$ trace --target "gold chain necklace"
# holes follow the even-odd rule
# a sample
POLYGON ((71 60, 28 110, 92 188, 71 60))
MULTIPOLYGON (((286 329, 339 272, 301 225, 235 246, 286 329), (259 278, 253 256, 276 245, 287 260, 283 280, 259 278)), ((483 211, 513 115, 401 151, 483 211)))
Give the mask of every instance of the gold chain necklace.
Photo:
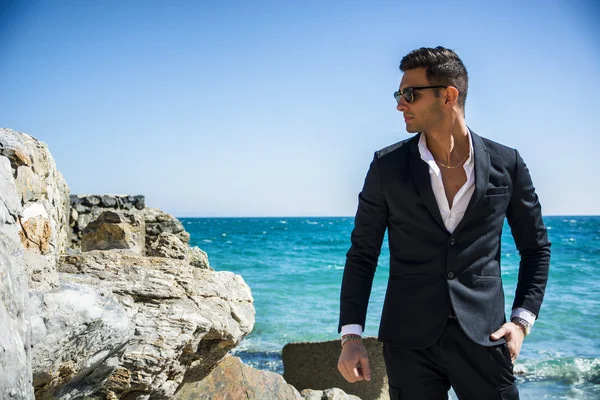
POLYGON ((453 169, 457 168, 463 164, 468 158, 470 155, 470 150, 466 155, 457 165, 453 166, 447 165, 437 160, 435 160, 439 165, 445 168, 449 169, 453 169))

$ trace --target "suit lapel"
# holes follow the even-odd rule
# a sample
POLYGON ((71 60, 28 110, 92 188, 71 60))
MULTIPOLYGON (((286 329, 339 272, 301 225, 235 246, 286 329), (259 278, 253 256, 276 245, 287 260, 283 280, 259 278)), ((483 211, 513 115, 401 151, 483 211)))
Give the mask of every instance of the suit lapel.
POLYGON ((418 146, 420 135, 420 133, 413 138, 411 146, 410 162, 411 170, 418 192, 430 214, 440 227, 446 231, 446 228, 444 224, 432 188, 431 181, 429 174, 429 167, 421 158, 418 146))
POLYGON ((480 204, 483 199, 489 179, 490 173, 490 159, 485 145, 482 139, 472 131, 470 129, 471 136, 472 138, 475 162, 474 171, 475 176, 474 191, 463 217, 456 229, 454 230, 454 234, 464 227, 468 220, 473 217, 480 204))

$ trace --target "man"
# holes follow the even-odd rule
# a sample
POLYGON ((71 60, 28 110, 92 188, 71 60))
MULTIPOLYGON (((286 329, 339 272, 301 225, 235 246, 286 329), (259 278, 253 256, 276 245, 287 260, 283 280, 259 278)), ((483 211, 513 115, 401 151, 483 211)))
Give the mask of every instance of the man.
POLYGON ((464 114, 468 85, 467 70, 453 50, 437 47, 414 50, 402 59, 400 69, 404 72, 396 98, 398 111, 403 113, 407 131, 417 135, 375 153, 361 192, 342 282, 340 324, 342 349, 337 368, 350 383, 370 378, 368 356, 361 340, 373 278, 385 231, 389 230, 390 272, 379 332, 389 381, 391 399, 446 399, 451 385, 460 399, 519 399, 513 372, 513 363, 539 312, 548 278, 550 247, 538 200, 527 167, 517 151, 479 136, 465 125, 464 114), (521 256, 518 281, 510 322, 506 322, 500 266, 500 241, 505 216, 521 256))

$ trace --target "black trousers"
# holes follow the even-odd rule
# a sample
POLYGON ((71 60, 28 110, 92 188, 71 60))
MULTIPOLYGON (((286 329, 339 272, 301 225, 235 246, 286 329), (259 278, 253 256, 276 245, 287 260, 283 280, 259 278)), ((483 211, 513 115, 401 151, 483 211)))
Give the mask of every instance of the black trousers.
POLYGON ((478 345, 466 336, 456 320, 451 318, 439 340, 429 348, 416 350, 385 344, 383 346, 383 353, 389 381, 390 400, 446 400, 451 385, 460 400, 518 400, 519 396, 513 373, 513 366, 506 344, 490 347, 478 345))

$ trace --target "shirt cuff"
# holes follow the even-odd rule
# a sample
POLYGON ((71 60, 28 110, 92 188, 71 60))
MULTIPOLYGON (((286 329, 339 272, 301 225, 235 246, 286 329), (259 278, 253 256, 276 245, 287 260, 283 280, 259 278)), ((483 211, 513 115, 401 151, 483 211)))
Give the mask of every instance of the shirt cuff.
POLYGON ((362 326, 359 324, 348 324, 350 325, 346 325, 342 326, 341 331, 341 335, 343 336, 349 334, 360 335, 361 337, 363 333, 362 326))
POLYGON ((528 322, 532 327, 537 317, 535 314, 526 309, 518 307, 520 308, 518 308, 513 309, 511 316, 511 320, 515 317, 521 318, 528 322))

